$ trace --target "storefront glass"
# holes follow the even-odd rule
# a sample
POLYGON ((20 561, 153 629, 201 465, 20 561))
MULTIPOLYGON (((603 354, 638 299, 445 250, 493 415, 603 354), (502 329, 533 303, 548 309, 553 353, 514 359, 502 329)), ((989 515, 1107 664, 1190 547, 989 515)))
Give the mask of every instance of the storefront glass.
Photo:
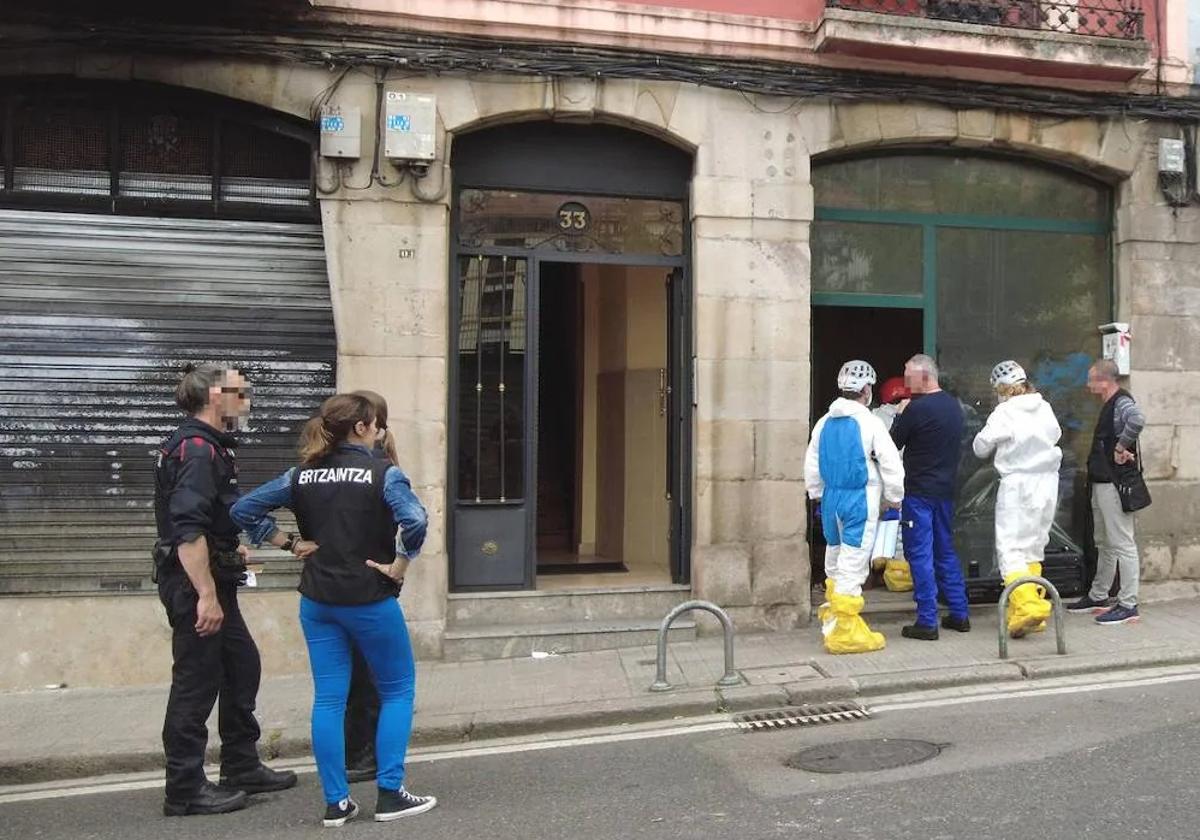
MULTIPOLYGON (((958 546, 972 578, 994 574, 992 523, 997 476, 989 463, 975 460, 969 444, 995 405, 988 379, 993 364, 1010 357, 1022 364, 1055 411, 1063 430, 1059 511, 1050 549, 1077 550, 1085 538, 1084 464, 1098 407, 1084 388, 1087 366, 1099 351, 1098 325, 1110 321, 1112 308, 1109 198, 1107 188, 1074 173, 1007 159, 941 154, 907 154, 827 164, 813 169, 818 215, 812 239, 814 306, 880 305, 881 300, 924 309, 925 350, 934 354, 943 372, 943 387, 962 401, 968 424, 960 473, 958 546)), ((884 378, 899 371, 879 371, 884 378)))

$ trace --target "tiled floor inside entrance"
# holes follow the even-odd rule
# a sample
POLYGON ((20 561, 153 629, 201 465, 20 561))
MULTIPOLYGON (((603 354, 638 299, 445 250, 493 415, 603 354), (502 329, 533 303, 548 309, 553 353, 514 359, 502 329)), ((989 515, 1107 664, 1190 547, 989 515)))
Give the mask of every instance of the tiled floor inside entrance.
POLYGON ((546 591, 554 591, 580 589, 624 588, 634 586, 662 586, 671 584, 669 571, 634 567, 624 572, 542 575, 537 578, 536 589, 546 591))

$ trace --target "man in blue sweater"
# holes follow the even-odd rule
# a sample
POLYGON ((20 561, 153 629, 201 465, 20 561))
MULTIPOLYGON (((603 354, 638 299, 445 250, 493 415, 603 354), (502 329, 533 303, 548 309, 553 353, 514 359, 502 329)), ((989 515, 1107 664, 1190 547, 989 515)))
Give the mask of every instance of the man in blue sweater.
POLYGON ((917 611, 916 623, 902 628, 903 637, 932 641, 938 638, 938 591, 949 606, 949 614, 942 622, 943 627, 965 633, 970 629, 966 589, 960 564, 953 545, 954 503, 964 424, 962 408, 956 399, 940 389, 938 366, 930 356, 919 354, 910 359, 905 368, 905 382, 914 396, 891 427, 891 435, 897 447, 903 450, 905 489, 902 513, 905 553, 911 568, 917 611))

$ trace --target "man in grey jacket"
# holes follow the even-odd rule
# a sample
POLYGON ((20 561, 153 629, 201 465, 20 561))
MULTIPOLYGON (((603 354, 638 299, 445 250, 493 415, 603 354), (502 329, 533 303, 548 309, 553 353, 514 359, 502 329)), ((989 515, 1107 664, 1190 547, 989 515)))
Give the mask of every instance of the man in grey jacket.
POLYGON ((1066 608, 1071 612, 1097 613, 1096 622, 1103 625, 1117 625, 1139 620, 1138 595, 1140 560, 1134 534, 1134 516, 1122 509, 1120 498, 1112 481, 1113 466, 1135 463, 1140 456, 1137 443, 1146 421, 1143 412, 1131 395, 1119 386, 1117 365, 1110 360, 1099 360, 1089 369, 1087 387, 1103 403, 1088 461, 1088 480, 1091 485, 1095 540, 1098 551, 1097 570, 1089 593, 1066 608), (1120 587, 1115 605, 1109 594, 1118 568, 1120 573, 1120 587))

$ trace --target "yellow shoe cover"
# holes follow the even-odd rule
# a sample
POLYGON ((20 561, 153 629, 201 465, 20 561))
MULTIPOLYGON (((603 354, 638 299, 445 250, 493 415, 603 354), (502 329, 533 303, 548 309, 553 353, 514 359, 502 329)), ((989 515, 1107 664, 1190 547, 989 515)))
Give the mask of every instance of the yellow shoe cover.
MULTIPOLYGON (((1051 614, 1052 610, 1051 604, 1042 596, 1042 588, 1031 584, 1018 586, 1010 595, 1006 615, 1008 632, 1012 638, 1020 638, 1031 632, 1038 632, 1039 624, 1044 630, 1044 624, 1051 614)), ((1005 585, 1027 574, 1021 572, 1015 572, 1005 577, 1005 585)))
POLYGON ((884 636, 880 633, 872 631, 860 615, 864 602, 864 598, 831 593, 832 621, 826 623, 823 629, 826 651, 832 654, 864 653, 883 649, 886 644, 884 636))
MULTIPOLYGON (((1043 573, 1043 564, 1039 563, 1032 563, 1028 565, 1029 574, 1038 577, 1042 577, 1043 573)), ((1045 599, 1047 594, 1044 587, 1038 586, 1036 588, 1039 594, 1039 597, 1045 599)))
MULTIPOLYGON (((1032 563, 1028 565, 1029 574, 1041 577, 1043 573, 1043 564, 1039 563, 1032 563)), ((1042 621, 1027 632, 1036 633, 1044 632, 1047 628, 1047 621, 1042 621)), ((1046 594, 1044 587, 1039 586, 1035 587, 1041 599, 1046 599, 1046 594)), ((1050 608, 1052 613, 1053 607, 1051 603, 1050 608)))
POLYGON ((914 590, 910 567, 907 561, 902 558, 895 558, 887 560, 883 576, 884 582, 887 589, 892 592, 905 592, 914 590))
POLYGON ((830 602, 834 589, 834 581, 830 578, 826 578, 825 583, 825 601, 817 607, 817 614, 819 622, 823 625, 829 621, 832 617, 832 612, 830 602))

